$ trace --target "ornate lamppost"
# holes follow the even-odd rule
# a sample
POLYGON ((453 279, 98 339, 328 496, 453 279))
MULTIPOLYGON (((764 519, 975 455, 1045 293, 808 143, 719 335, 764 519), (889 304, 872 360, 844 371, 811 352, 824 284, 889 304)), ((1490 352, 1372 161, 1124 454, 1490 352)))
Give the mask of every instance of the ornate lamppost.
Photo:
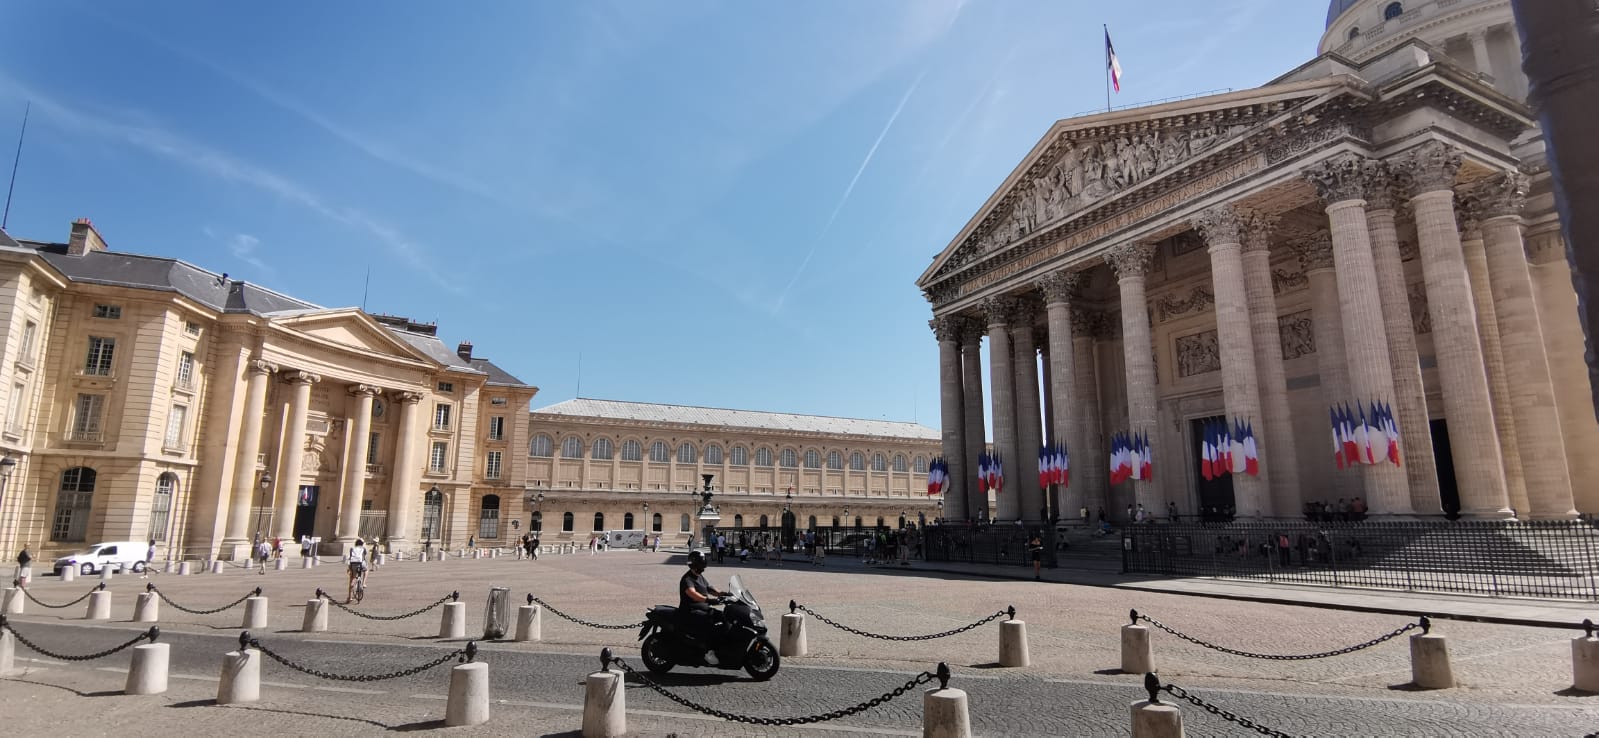
POLYGON ((265 511, 266 503, 266 494, 271 489, 273 482, 273 478, 269 470, 262 472, 258 482, 260 493, 258 500, 257 513, 257 522, 255 536, 257 542, 261 541, 263 522, 263 515, 265 511))

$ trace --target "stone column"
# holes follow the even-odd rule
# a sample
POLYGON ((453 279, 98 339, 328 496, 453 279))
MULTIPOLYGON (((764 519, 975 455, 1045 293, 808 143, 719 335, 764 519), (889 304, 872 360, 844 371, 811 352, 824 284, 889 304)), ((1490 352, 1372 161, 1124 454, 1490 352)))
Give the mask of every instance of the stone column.
POLYGON ((290 407, 285 418, 275 484, 275 511, 273 525, 273 535, 286 541, 294 540, 293 533, 305 449, 306 429, 312 384, 320 381, 320 376, 301 370, 285 372, 282 377, 291 387, 290 407))
POLYGON ((380 392, 379 388, 368 385, 353 385, 348 388, 349 401, 349 442, 346 444, 340 513, 336 528, 337 541, 347 546, 359 537, 361 506, 364 495, 365 470, 370 438, 371 417, 374 397, 380 392))
MULTIPOLYGON (((1356 155, 1339 155, 1308 170, 1305 176, 1317 187, 1328 214, 1344 328, 1345 347, 1354 399, 1366 410, 1373 401, 1391 406, 1394 402, 1393 377, 1363 196, 1365 185, 1376 163, 1356 155)), ((1404 471, 1388 462, 1360 466, 1369 511, 1380 514, 1409 514, 1413 512, 1404 471)))
POLYGON ((1401 437, 1401 463, 1406 475, 1413 510, 1420 514, 1440 514, 1442 509, 1430 423, 1408 295, 1408 290, 1397 233, 1393 175, 1384 166, 1374 168, 1366 186, 1368 224, 1393 375, 1395 397, 1394 410, 1401 437))
MULTIPOLYGON (((1071 450, 1071 488, 1075 488, 1082 501, 1078 504, 1090 506, 1092 515, 1101 507, 1112 507, 1108 494, 1106 460, 1100 425, 1101 413, 1096 365, 1096 333, 1105 320, 1102 313, 1079 309, 1072 312, 1073 374, 1070 401, 1075 408, 1076 426, 1070 438, 1078 438, 1078 447, 1071 450)), ((1075 514, 1077 509, 1068 508, 1069 513, 1075 514)))
MULTIPOLYGON (((1045 300, 1048 325, 1048 349, 1050 397, 1048 415, 1055 442, 1066 446, 1068 455, 1075 456, 1080 463, 1090 461, 1080 434, 1083 399, 1075 387, 1077 375, 1073 328, 1073 312, 1071 303, 1081 276, 1080 272, 1060 270, 1039 279, 1037 285, 1045 300)), ((1057 515, 1062 518, 1074 517, 1085 502, 1082 466, 1073 463, 1072 473, 1061 497, 1057 499, 1057 515)))
POLYGON ((391 477, 391 488, 385 538, 391 545, 406 541, 409 533, 409 521, 418 487, 420 467, 417 458, 419 443, 416 418, 422 394, 414 392, 400 392, 391 394, 392 403, 400 406, 397 423, 394 467, 391 477))
MULTIPOLYGON (((1345 353, 1336 276, 1330 234, 1326 229, 1297 236, 1289 243, 1296 252, 1309 285, 1319 384, 1324 402, 1329 408, 1345 406, 1352 398, 1345 353)), ((1330 480, 1330 490, 1322 501, 1331 502, 1338 498, 1349 499, 1360 494, 1360 478, 1350 470, 1337 470, 1333 453, 1331 416, 1326 425, 1325 466, 1317 464, 1314 468, 1324 469, 1330 480)), ((1313 497, 1308 490, 1300 494, 1299 505, 1313 497)), ((1285 511, 1291 515, 1301 510, 1285 511)))
POLYGON ((1496 433, 1503 460, 1506 491, 1511 508, 1525 513, 1528 508, 1527 493, 1518 443, 1516 423, 1500 338, 1501 333, 1490 285, 1487 256, 1479 225, 1475 216, 1457 207, 1456 215, 1461 235, 1462 253, 1470 282, 1483 355, 1496 433))
POLYGON ((951 508, 946 502, 946 514, 956 517, 971 519, 986 517, 987 494, 979 492, 977 459, 986 448, 984 397, 980 348, 983 335, 982 320, 966 319, 960 335, 962 347, 962 369, 964 435, 964 458, 967 465, 960 486, 962 501, 959 507, 951 508))
MULTIPOLYGON (((1592 452, 1599 447, 1599 425, 1590 409, 1593 403, 1584 356, 1584 335, 1578 319, 1578 305, 1558 223, 1552 222, 1528 236, 1528 255, 1557 404, 1570 478, 1574 480, 1599 480, 1599 455, 1592 452)), ((1573 484, 1576 508, 1583 512, 1599 512, 1599 484, 1573 484)))
MULTIPOLYGON (((231 557, 236 560, 251 553, 248 547, 252 541, 251 520, 252 502, 259 499, 261 492, 257 483, 256 457, 259 452, 267 388, 271 375, 278 368, 271 363, 259 360, 250 360, 247 365, 246 395, 242 426, 234 471, 227 524, 223 544, 223 549, 231 549, 231 557)), ((264 534, 258 523, 256 533, 264 534)))
MULTIPOLYGON (((1192 223, 1208 243, 1215 298, 1215 316, 1221 365, 1223 396, 1229 422, 1243 420, 1255 425, 1258 440, 1269 435, 1270 430, 1262 415, 1254 339, 1249 310, 1248 290, 1245 282, 1240 219, 1232 206, 1222 205, 1203 211, 1192 223)), ((1259 476, 1234 473, 1232 477, 1237 514, 1242 517, 1271 517, 1274 513, 1267 470, 1263 459, 1259 476)))
POLYGON ((1256 439, 1260 449, 1262 469, 1268 471, 1273 513, 1276 517, 1293 517, 1299 514, 1302 504, 1296 440, 1287 390, 1269 248, 1275 217, 1256 213, 1245 213, 1242 252, 1245 286, 1252 332, 1264 428, 1256 427, 1256 439))
POLYGON ((960 333, 964 326, 965 320, 955 315, 943 315, 929 321, 939 345, 940 365, 940 398, 942 441, 942 456, 948 465, 950 478, 946 504, 957 503, 950 509, 964 509, 965 459, 965 435, 963 386, 960 350, 960 333))
POLYGON ((1014 488, 1020 507, 1020 518, 1035 519, 1043 508, 1043 493, 1038 482, 1037 455, 1042 443, 1039 373, 1033 321, 1036 314, 1036 304, 1031 298, 1017 301, 1017 311, 1011 326, 1015 380, 1015 414, 1017 430, 1015 455, 1005 457, 1006 484, 1003 492, 1007 494, 1014 488))
POLYGON ((1493 77, 1491 59, 1486 39, 1486 30, 1468 31, 1467 36, 1472 47, 1475 70, 1480 75, 1492 79, 1493 77))
MULTIPOLYGON (((1156 381, 1145 282, 1154 247, 1147 243, 1128 243, 1113 249, 1106 254, 1106 261, 1116 273, 1119 285, 1129 424, 1129 433, 1148 433, 1152 439, 1156 437, 1157 424, 1156 381)), ((1155 515, 1162 509, 1158 488, 1150 481, 1134 481, 1134 500, 1155 515)), ((1153 467, 1156 474, 1174 473, 1161 465, 1166 455, 1155 450, 1151 440, 1153 467)))
POLYGON ((1453 206, 1455 178, 1461 163, 1460 152, 1441 143, 1431 141, 1408 152, 1396 163, 1412 200, 1440 381, 1449 428, 1452 457, 1464 516, 1503 518, 1509 513, 1500 447, 1493 429, 1493 415, 1478 327, 1474 317, 1469 277, 1465 265, 1453 206))
POLYGON ((990 297, 983 302, 988 324, 992 419, 993 425, 993 448, 1001 456, 1005 477, 1003 490, 996 498, 995 518, 1013 520, 1020 516, 1021 506, 1014 482, 1016 463, 1016 434, 1014 381, 1008 323, 1017 303, 1013 297, 990 297))
POLYGON ((1541 324, 1533 298, 1520 219, 1527 193, 1527 180, 1520 172, 1510 171, 1484 183, 1473 194, 1484 219, 1481 224, 1487 255, 1494 305, 1502 326, 1501 341, 1516 426, 1529 504, 1525 509, 1535 518, 1569 518, 1575 515, 1563 440, 1541 324))

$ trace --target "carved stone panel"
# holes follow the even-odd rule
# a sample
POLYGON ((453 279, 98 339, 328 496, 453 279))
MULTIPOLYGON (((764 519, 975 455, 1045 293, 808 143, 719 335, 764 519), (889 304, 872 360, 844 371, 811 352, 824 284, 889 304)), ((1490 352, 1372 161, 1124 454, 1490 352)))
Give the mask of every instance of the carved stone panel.
POLYGON ((1314 337, 1312 313, 1310 309, 1280 316, 1278 320, 1282 360, 1290 360, 1315 353, 1316 349, 1314 337))
POLYGON ((1418 335, 1430 333, 1432 329, 1430 315, 1428 311, 1428 302, 1424 282, 1415 282, 1408 285, 1408 297, 1414 332, 1418 335))
POLYGON ((1201 286, 1195 286, 1186 297, 1178 297, 1172 294, 1167 294, 1155 299, 1153 304, 1156 321, 1161 322, 1193 312, 1203 311, 1214 304, 1214 296, 1211 290, 1201 286))
POLYGON ((1221 370, 1221 363, 1217 330, 1209 330, 1199 333, 1176 338, 1174 351, 1176 358, 1177 374, 1181 379, 1221 370))
POLYGON ((1291 291, 1308 287, 1308 278, 1303 272, 1280 269, 1272 269, 1272 282, 1274 294, 1281 294, 1291 291))

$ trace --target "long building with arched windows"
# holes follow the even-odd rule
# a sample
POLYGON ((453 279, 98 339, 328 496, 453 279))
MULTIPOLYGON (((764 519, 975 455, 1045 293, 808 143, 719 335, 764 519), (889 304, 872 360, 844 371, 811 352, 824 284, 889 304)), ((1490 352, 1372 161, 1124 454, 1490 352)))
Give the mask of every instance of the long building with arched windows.
POLYGON ((529 434, 526 514, 545 542, 585 541, 598 531, 635 530, 661 534, 664 542, 681 542, 694 532, 704 474, 710 474, 723 526, 778 528, 785 508, 794 514, 797 527, 898 525, 934 519, 940 515, 939 501, 926 495, 928 464, 939 451, 939 431, 912 423, 578 398, 532 411, 529 434))

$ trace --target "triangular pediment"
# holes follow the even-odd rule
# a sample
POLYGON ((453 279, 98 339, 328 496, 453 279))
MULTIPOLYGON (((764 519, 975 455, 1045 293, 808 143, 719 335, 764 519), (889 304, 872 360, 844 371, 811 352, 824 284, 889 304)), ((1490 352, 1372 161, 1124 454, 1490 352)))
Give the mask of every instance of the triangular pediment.
POLYGON ((1276 85, 1057 121, 916 282, 924 289, 1043 230, 1050 229, 1178 173, 1262 129, 1280 124, 1283 118, 1352 88, 1350 79, 1341 77, 1276 85))
POLYGON ((273 325, 324 344, 331 344, 366 353, 437 364, 433 359, 393 336, 391 332, 356 308, 298 311, 267 316, 273 325))

